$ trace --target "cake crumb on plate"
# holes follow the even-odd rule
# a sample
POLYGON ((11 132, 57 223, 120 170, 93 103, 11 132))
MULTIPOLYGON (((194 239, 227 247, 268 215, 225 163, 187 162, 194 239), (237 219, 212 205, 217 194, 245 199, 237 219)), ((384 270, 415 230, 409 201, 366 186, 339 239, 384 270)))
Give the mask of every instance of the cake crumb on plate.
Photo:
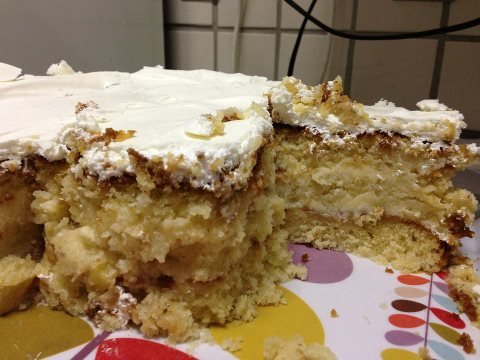
POLYGON ((468 333, 463 332, 462 334, 457 341, 459 345, 461 345, 466 354, 475 354, 476 352, 472 339, 468 333))
POLYGON ((296 334, 291 339, 287 340, 280 337, 270 337, 265 340, 264 345, 264 350, 263 355, 265 360, 332 360, 337 359, 336 355, 327 347, 315 342, 309 345, 306 344, 302 336, 296 334))

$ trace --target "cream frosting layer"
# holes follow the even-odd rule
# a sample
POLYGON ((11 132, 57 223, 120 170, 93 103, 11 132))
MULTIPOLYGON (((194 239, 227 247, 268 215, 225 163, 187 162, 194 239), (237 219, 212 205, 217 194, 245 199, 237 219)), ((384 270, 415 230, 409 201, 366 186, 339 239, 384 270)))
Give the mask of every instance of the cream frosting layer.
POLYGON ((342 83, 340 78, 315 87, 307 86, 297 79, 290 77, 283 80, 281 85, 274 87, 271 92, 271 99, 273 107, 278 111, 280 122, 291 125, 305 127, 316 133, 322 134, 328 137, 335 133, 346 132, 353 135, 377 131, 393 132, 417 139, 432 142, 453 142, 459 138, 462 129, 466 127, 463 116, 460 112, 451 109, 435 100, 423 100, 416 104, 420 110, 412 111, 405 109, 385 100, 381 100, 372 106, 366 106, 343 97, 342 83), (322 101, 322 97, 328 100, 322 101))
MULTIPOLYGON (((455 141, 465 126, 462 114, 434 100, 424 100, 418 103, 419 111, 410 111, 383 100, 372 106, 364 106, 344 97, 340 78, 312 88, 292 77, 285 78, 282 83, 268 81, 266 78, 201 70, 188 71, 166 70, 160 67, 147 67, 133 74, 116 72, 76 73, 65 61, 48 68, 49 76, 19 76, 21 69, 0 63, 0 123, 0 167, 11 169, 24 156, 37 154, 51 161, 64 159, 70 151, 68 138, 79 137, 88 141, 108 128, 116 130, 133 130, 133 137, 120 142, 91 141, 74 170, 80 174, 85 170, 103 180, 126 173, 134 173, 128 150, 132 149, 145 158, 160 163, 171 176, 171 180, 181 182, 188 178, 192 186, 212 190, 224 172, 230 173, 229 184, 245 183, 254 164, 250 161, 247 168, 243 167, 273 130, 268 110, 268 93, 275 112, 282 123, 309 128, 312 132, 322 134, 326 140, 341 141, 335 134, 345 132, 350 136, 376 131, 393 132, 413 138, 418 143, 425 141, 442 144, 455 141), (89 103, 88 107, 76 113, 78 103, 89 103)), ((479 148, 469 150, 479 153, 479 148)))
POLYGON ((21 69, 14 66, 8 64, 0 63, 0 82, 12 81, 16 79, 20 75, 22 71, 21 69))
MULTIPOLYGON (((208 188, 215 179, 212 162, 229 171, 234 171, 246 159, 253 155, 272 131, 271 120, 267 110, 268 100, 265 94, 272 84, 265 78, 236 74, 227 74, 205 70, 184 71, 164 69, 160 67, 147 67, 133 74, 116 72, 73 73, 67 63, 62 62, 49 68, 50 76, 36 76, 26 75, 16 78, 10 74, 8 82, 0 82, 0 160, 14 160, 27 155, 38 154, 51 161, 65 158, 69 151, 66 142, 72 135, 88 139, 110 127, 116 130, 134 130, 134 136, 123 141, 110 143, 94 142, 83 152, 81 162, 83 168, 103 179, 132 171, 127 149, 133 149, 147 159, 162 159, 166 172, 174 162, 173 176, 177 178, 192 176, 189 169, 196 168, 194 187, 208 188), (90 106, 76 114, 75 110, 78 103, 90 103, 90 106)), ((250 175, 238 173, 238 177, 250 175)))

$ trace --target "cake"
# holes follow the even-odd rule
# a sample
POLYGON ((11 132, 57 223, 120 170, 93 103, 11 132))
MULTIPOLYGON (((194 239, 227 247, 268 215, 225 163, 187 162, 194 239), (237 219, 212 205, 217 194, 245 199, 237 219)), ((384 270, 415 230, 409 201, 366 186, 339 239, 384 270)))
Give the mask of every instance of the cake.
POLYGON ((446 268, 462 237, 472 235, 467 225, 472 222, 476 203, 472 193, 452 188, 451 176, 477 159, 479 148, 454 144, 464 126, 461 114, 435 101, 420 102, 421 111, 408 111, 385 101, 368 108, 344 96, 339 79, 312 88, 291 77, 275 83, 264 78, 202 70, 182 71, 149 66, 133 74, 116 72, 76 73, 63 61, 48 69, 49 76, 20 75, 19 69, 0 63, 0 214, 0 261, 9 264, 0 271, 0 310, 11 311, 38 289, 42 302, 75 315, 86 315, 105 330, 118 330, 134 324, 148 336, 168 336, 176 342, 195 338, 203 326, 254 319, 257 306, 280 303, 282 299, 277 284, 293 277, 304 277, 304 268, 292 264, 287 242, 305 242, 317 247, 350 251, 408 272, 421 270, 431 272, 446 268))
POLYGON ((462 170, 479 156, 476 145, 460 146, 455 144, 465 123, 461 114, 434 100, 425 100, 418 103, 419 111, 409 111, 383 99, 373 106, 364 106, 351 100, 344 94, 340 78, 312 88, 293 78, 287 78, 270 92, 276 131, 276 183, 278 194, 284 199, 287 219, 283 224, 292 241, 310 243, 319 248, 333 248, 354 253, 384 263, 390 263, 398 269, 408 272, 425 271, 430 273, 441 270, 455 253, 461 238, 472 234, 467 225, 472 223, 477 202, 473 194, 465 190, 453 188, 451 179, 458 170, 462 170))
MULTIPOLYGON (((273 129, 267 109, 269 100, 263 94, 268 85, 267 79, 202 71, 174 71, 157 68, 146 68, 134 74, 109 72, 84 74, 74 73, 60 64, 50 77, 24 76, 14 81, 1 83, 0 117, 9 130, 2 134, 0 151, 2 174, 9 200, 3 207, 7 213, 18 200, 18 213, 4 227, 14 233, 33 223, 32 234, 21 235, 26 249, 37 242, 37 233, 43 233, 44 251, 41 261, 40 290, 47 305, 77 315, 88 314, 95 323, 108 330, 124 328, 130 321, 136 324, 148 336, 167 335, 173 340, 182 341, 195 336, 200 325, 237 320, 248 321, 255 316, 256 306, 279 303, 282 294, 274 286, 295 274, 286 245, 286 233, 280 229, 272 234, 284 218, 283 203, 274 190, 275 179, 273 129), (17 178, 27 178, 16 190, 11 184, 18 183, 17 178)), ((27 251, 7 251, 22 257, 27 251)))

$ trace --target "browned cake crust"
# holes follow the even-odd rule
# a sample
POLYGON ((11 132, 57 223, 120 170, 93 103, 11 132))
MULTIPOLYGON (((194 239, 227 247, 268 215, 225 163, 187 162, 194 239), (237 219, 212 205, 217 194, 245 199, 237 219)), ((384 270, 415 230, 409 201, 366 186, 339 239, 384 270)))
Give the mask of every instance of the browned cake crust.
POLYGON ((480 276, 475 272, 473 262, 465 257, 461 256, 452 258, 452 263, 448 271, 446 280, 449 287, 449 294, 457 303, 460 310, 465 313, 475 326, 480 326, 480 295, 476 289, 480 286, 480 276))

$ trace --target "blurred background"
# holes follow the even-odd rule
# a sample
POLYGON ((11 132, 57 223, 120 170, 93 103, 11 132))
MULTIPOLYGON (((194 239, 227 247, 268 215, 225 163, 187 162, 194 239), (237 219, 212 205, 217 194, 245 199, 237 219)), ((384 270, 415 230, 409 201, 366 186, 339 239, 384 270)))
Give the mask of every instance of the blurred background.
MULTIPOLYGON (((108 70, 135 71, 146 65, 161 64, 173 69, 194 69, 201 68, 266 76, 271 79, 280 79, 286 75, 291 54, 303 17, 282 0, 62 0, 0 0, 0 61, 22 67, 25 73, 43 74, 51 63, 64 59, 76 70, 85 71, 108 70)), ((480 130, 480 116, 477 108, 480 103, 480 26, 446 35, 436 35, 419 39, 379 41, 355 41, 332 36, 309 22, 303 35, 293 74, 311 85, 342 75, 346 92, 359 101, 370 104, 384 97, 401 106, 413 108, 418 100, 426 98, 438 98, 449 106, 462 110, 471 130, 480 130)), ((318 0, 312 14, 331 27, 359 34, 384 34, 419 31, 466 21, 480 16, 480 0, 318 0)), ((307 10, 312 0, 297 0, 298 4, 307 10)))

